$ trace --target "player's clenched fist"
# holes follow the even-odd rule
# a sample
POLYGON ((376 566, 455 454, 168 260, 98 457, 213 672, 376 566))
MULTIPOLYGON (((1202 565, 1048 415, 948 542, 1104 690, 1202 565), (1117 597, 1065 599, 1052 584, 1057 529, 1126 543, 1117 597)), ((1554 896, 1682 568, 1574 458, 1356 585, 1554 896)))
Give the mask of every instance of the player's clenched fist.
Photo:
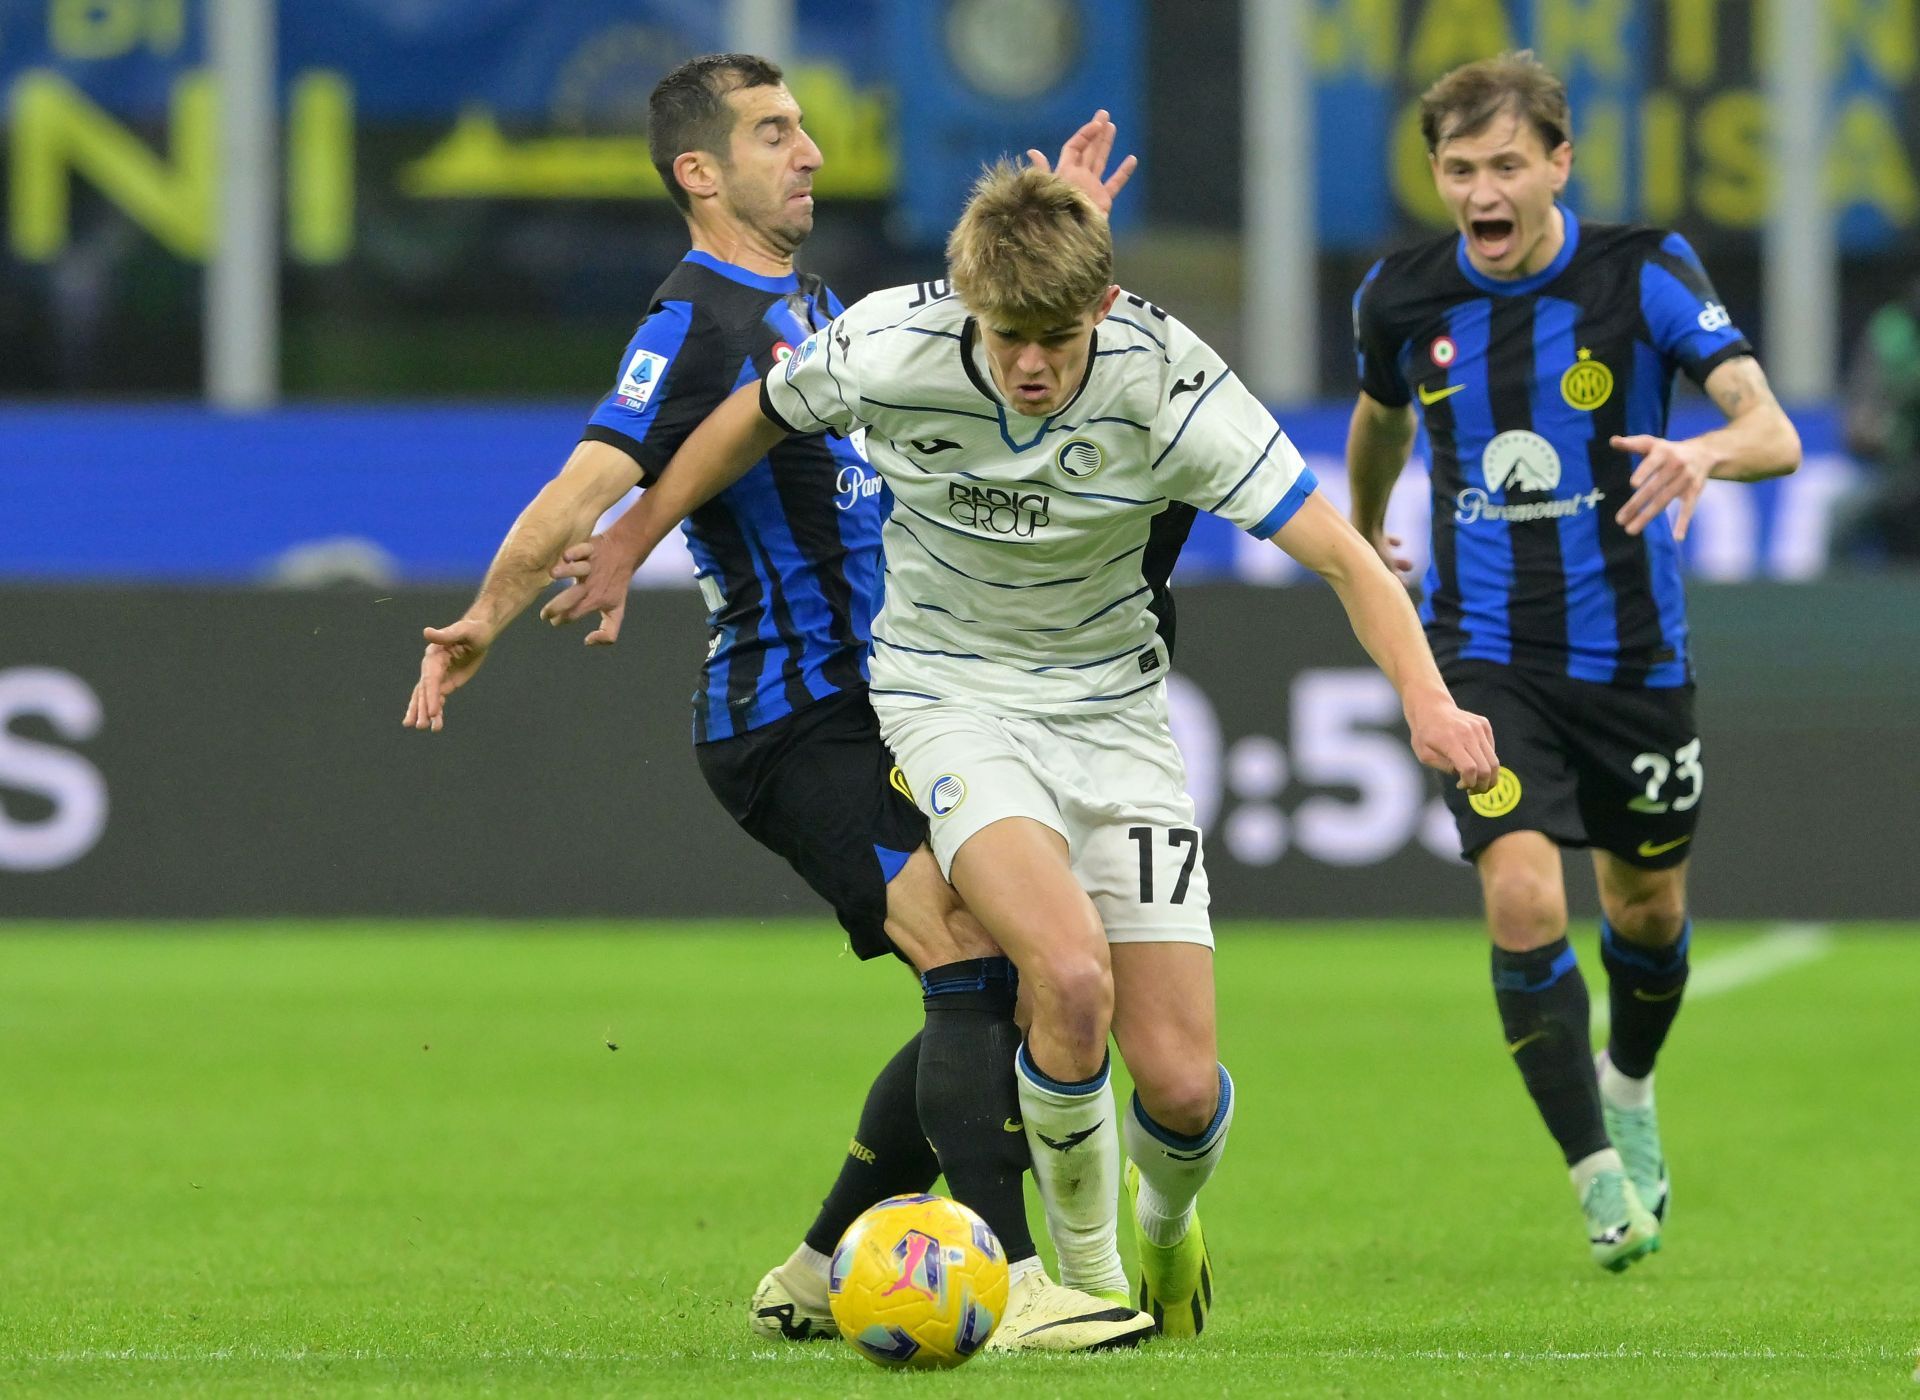
POLYGON ((1424 765, 1456 775, 1458 787, 1476 795, 1493 788, 1500 770, 1490 723, 1485 717, 1459 708, 1449 697, 1437 698, 1409 708, 1408 718, 1415 755, 1424 765))

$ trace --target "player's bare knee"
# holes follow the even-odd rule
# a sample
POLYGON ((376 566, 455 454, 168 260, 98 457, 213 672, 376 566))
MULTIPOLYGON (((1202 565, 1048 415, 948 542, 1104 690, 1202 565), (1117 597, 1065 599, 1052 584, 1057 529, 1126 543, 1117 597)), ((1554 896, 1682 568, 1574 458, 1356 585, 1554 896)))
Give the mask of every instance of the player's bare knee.
POLYGON ((1145 1074, 1131 1064, 1141 1104, 1156 1124, 1181 1136, 1194 1137, 1205 1131, 1219 1106, 1219 1074, 1217 1065, 1211 1057, 1188 1056, 1181 1064, 1155 1067, 1153 1073, 1145 1074))
POLYGON ((1045 954, 1034 967, 1022 969, 1022 981, 1032 989, 1036 1026, 1044 1025, 1051 1035, 1068 1044, 1078 1056, 1091 1053, 1096 1060, 1106 1041, 1112 1021, 1114 995, 1111 970, 1104 960, 1092 955, 1065 950, 1045 954))
POLYGON ((1494 942, 1508 951, 1523 952, 1544 946, 1564 935, 1567 919, 1564 891, 1556 882, 1547 880, 1528 869, 1506 869, 1491 873, 1484 882, 1488 927, 1494 942))
POLYGON ((1678 941, 1684 929, 1686 917, 1684 897, 1678 886, 1664 886, 1604 900, 1606 916, 1616 935, 1628 942, 1650 947, 1667 947, 1678 941))

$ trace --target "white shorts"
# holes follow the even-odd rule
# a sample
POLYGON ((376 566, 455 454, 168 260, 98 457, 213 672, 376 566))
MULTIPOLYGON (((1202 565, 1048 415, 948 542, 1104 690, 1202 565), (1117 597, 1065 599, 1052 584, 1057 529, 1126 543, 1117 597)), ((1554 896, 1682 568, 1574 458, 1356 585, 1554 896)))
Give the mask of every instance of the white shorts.
POLYGON ((1212 947, 1208 886, 1194 806, 1186 791, 1183 761, 1170 733, 1163 687, 1120 711, 1068 716, 1007 716, 949 703, 910 707, 874 702, 883 734, 930 825, 929 843, 944 875, 964 842, 996 820, 1027 817, 1058 831, 1067 842, 1074 875, 1095 905, 1110 942, 1190 942, 1212 947))

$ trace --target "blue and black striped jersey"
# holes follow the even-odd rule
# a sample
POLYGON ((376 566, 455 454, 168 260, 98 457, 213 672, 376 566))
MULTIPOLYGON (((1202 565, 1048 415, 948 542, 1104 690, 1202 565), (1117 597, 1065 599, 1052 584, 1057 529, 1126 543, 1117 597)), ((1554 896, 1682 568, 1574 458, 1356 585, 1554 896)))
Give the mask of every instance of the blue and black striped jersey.
POLYGON ((1431 456, 1433 541, 1422 612, 1437 659, 1476 658, 1603 683, 1658 687, 1684 684, 1690 676, 1680 565, 1670 521, 1663 515, 1634 538, 1614 522, 1639 459, 1611 447, 1612 435, 1664 435, 1675 368, 1701 384, 1718 364, 1753 351, 1729 317, 1693 251, 1678 233, 1624 225, 1582 224, 1563 206, 1566 242, 1550 266, 1528 278, 1502 282, 1477 272, 1455 234, 1391 255, 1374 266, 1354 298, 1360 388, 1383 405, 1399 406, 1419 397, 1431 456))
MULTIPOLYGON (((832 435, 788 438, 731 487, 691 515, 683 526, 709 611, 710 642, 700 687, 694 695, 694 742, 717 741, 769 724, 820 698, 865 686, 871 622, 880 602, 879 541, 888 503, 883 483, 868 467, 857 441, 832 435)), ((652 485, 685 438, 735 389, 757 381, 844 308, 819 279, 807 275, 763 276, 697 251, 689 253, 657 290, 618 367, 616 386, 595 409, 582 437, 619 447, 639 464, 644 485, 652 485)))

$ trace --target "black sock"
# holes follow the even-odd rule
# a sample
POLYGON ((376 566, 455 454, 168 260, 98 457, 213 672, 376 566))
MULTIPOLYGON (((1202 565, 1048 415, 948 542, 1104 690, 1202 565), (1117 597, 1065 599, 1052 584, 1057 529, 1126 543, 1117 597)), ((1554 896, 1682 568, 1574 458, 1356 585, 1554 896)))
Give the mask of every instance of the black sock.
POLYGON ((918 1103, 921 1122, 934 1147, 953 1196, 979 1214, 997 1235, 1010 1261, 1031 1257, 1036 1251, 1027 1223, 1022 1175, 1031 1162, 1015 1082, 1014 1061, 1022 1036, 1013 1019, 1017 981, 1013 965, 1003 957, 963 961, 928 970, 922 978, 926 1019, 922 1037, 918 1103))
POLYGON ((1675 945, 1663 949, 1622 940, 1611 926, 1603 919, 1601 945, 1603 964, 1609 976, 1611 1026, 1607 1056, 1616 1070, 1632 1078, 1644 1078, 1653 1071, 1656 1058, 1679 1009, 1689 970, 1688 952, 1691 930, 1690 918, 1675 945))
POLYGON ((1520 954, 1493 947, 1492 978, 1508 1048, 1541 1115, 1570 1165, 1609 1145, 1603 1123, 1590 1042, 1588 993, 1569 942, 1563 937, 1546 947, 1520 954))
POLYGON ((866 1208, 892 1195, 921 1193, 930 1189, 939 1173, 939 1165, 919 1122, 917 1099, 918 1070, 923 1038, 918 1033, 895 1054, 872 1083, 843 1166, 804 1242, 811 1248, 830 1256, 847 1228, 866 1208))

